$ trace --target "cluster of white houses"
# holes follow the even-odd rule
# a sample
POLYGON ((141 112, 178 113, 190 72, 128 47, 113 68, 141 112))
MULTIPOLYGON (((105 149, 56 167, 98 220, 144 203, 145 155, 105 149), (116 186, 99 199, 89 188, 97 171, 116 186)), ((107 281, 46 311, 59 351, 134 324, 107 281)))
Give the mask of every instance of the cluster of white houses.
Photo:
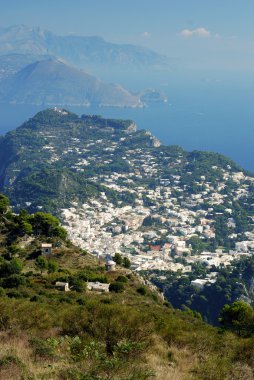
MULTIPOLYGON (((211 239, 215 237, 216 232, 213 218, 207 218, 207 214, 213 212, 213 206, 222 204, 227 196, 222 191, 224 187, 222 182, 217 184, 217 188, 206 182, 204 176, 199 180, 203 190, 199 193, 177 198, 172 197, 173 190, 182 190, 178 185, 180 177, 175 175, 174 178, 161 180, 161 185, 152 190, 141 185, 131 190, 137 197, 134 206, 113 205, 104 192, 98 199, 91 199, 80 207, 76 202, 71 208, 62 210, 62 217, 70 239, 83 248, 100 257, 104 257, 119 252, 130 259, 134 270, 164 270, 179 271, 183 273, 191 271, 191 264, 198 262, 203 262, 210 268, 230 265, 232 261, 244 255, 251 255, 254 250, 254 234, 251 230, 245 234, 246 240, 235 243, 235 249, 226 253, 219 250, 212 252, 203 252, 199 254, 193 254, 192 246, 186 242, 192 237, 197 236, 201 239, 211 239), (204 210, 201 206, 204 201, 209 202, 210 208, 204 210), (151 199, 151 206, 144 203, 144 197, 151 199), (152 222, 150 226, 145 223, 148 217, 152 222), (153 243, 160 240, 165 242, 161 244, 153 243), (178 259, 184 257, 184 264, 178 259)), ((128 190, 128 184, 117 183, 121 175, 114 173, 103 178, 104 184, 118 191, 124 191, 128 190)), ((230 234, 229 238, 234 239, 238 236, 234 231, 236 223, 232 217, 232 210, 228 207, 225 211, 227 217, 230 234)), ((249 179, 241 173, 224 172, 224 176, 237 182, 249 179)), ((247 188, 239 183, 238 189, 234 195, 235 199, 239 199, 247 188)), ((124 177, 131 183, 130 174, 124 177)))
POLYGON ((254 250, 254 234, 251 228, 240 241, 236 229, 236 222, 232 216, 233 210, 229 207, 233 202, 249 195, 249 185, 253 185, 254 179, 240 171, 234 170, 228 165, 223 169, 214 165, 209 169, 218 180, 211 182, 203 175, 193 181, 191 171, 184 173, 185 179, 182 184, 181 169, 188 164, 180 151, 173 159, 167 151, 162 149, 159 143, 149 132, 145 134, 157 153, 143 147, 129 147, 127 143, 133 136, 122 133, 117 141, 114 131, 107 135, 108 140, 103 138, 91 138, 84 141, 76 137, 71 137, 66 147, 60 151, 55 141, 57 136, 42 132, 47 141, 44 148, 49 157, 49 162, 61 159, 68 161, 68 157, 72 159, 71 169, 77 172, 84 172, 89 168, 97 165, 106 166, 115 161, 117 157, 128 164, 129 170, 124 172, 106 172, 92 175, 89 180, 102 185, 121 194, 128 193, 136 198, 130 206, 121 201, 114 205, 104 191, 99 196, 84 203, 73 202, 72 207, 62 210, 62 220, 71 240, 79 246, 100 257, 105 257, 118 252, 128 257, 136 271, 147 270, 169 270, 184 273, 190 271, 193 263, 203 262, 212 268, 230 264, 242 255, 251 255, 254 250), (235 242, 235 249, 227 253, 218 251, 193 254, 193 247, 187 243, 191 237, 196 236, 202 239, 213 239, 216 235, 215 220, 216 212, 215 207, 226 205, 223 210, 229 232, 228 238, 235 242), (179 174, 164 175, 162 168, 179 169, 179 174), (196 187, 195 193, 186 185, 188 176, 190 184, 196 187), (150 178, 155 180, 153 186, 146 185, 150 178), (231 188, 227 186, 228 181, 236 185, 231 188))

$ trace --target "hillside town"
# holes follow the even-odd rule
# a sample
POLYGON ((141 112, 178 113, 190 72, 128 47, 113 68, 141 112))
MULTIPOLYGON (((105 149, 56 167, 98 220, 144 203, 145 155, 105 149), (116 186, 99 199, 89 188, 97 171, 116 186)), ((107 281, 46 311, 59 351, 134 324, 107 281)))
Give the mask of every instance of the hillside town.
POLYGON ((7 157, 0 168, 4 174, 3 181, 17 209, 26 208, 31 212, 53 210, 60 218, 71 240, 83 249, 88 251, 100 258, 111 257, 118 253, 130 259, 132 268, 137 271, 172 271, 183 275, 192 272, 193 266, 200 263, 213 272, 224 266, 230 266, 233 261, 242 257, 252 255, 254 248, 254 177, 239 167, 228 158, 216 153, 198 151, 188 152, 177 146, 165 146, 147 130, 137 130, 135 123, 130 120, 105 119, 96 115, 84 115, 80 117, 65 110, 56 108, 43 111, 25 123, 14 133, 10 133, 2 143, 3 152, 7 157), (41 169, 31 177, 29 173, 35 164, 41 169), (15 192, 15 185, 20 191, 15 192), (14 155, 17 159, 12 161, 14 155))
MULTIPOLYGON (((188 185, 182 185, 181 175, 171 175, 167 178, 162 177, 161 158, 170 165, 176 166, 182 163, 183 158, 179 155, 173 164, 163 151, 158 152, 156 156, 142 148, 126 150, 120 159, 128 161, 131 169, 128 173, 116 173, 97 175, 90 179, 118 192, 131 192, 135 197, 135 202, 131 205, 112 204, 103 191, 99 198, 91 199, 81 206, 74 202, 71 208, 63 209, 62 214, 63 223, 69 234, 70 239, 83 248, 100 257, 113 256, 117 252, 129 258, 132 264, 132 268, 137 271, 167 270, 184 274, 191 272, 193 263, 203 263, 209 268, 218 268, 231 265, 232 261, 253 253, 254 247, 254 231, 250 222, 250 229, 241 234, 236 232, 236 222, 232 216, 233 210, 228 205, 249 195, 249 188, 254 182, 254 178, 247 175, 240 171, 233 171, 229 165, 224 169, 212 166, 211 171, 222 174, 221 179, 212 183, 206 180, 206 176, 202 175, 194 184, 201 189, 195 193, 188 193, 188 185), (195 237, 201 241, 213 241, 216 237, 215 218, 221 214, 225 217, 231 243, 230 250, 222 247, 196 252, 190 241, 195 237), (151 178, 156 178, 157 184, 153 189, 141 184, 151 178), (232 191, 224 192, 229 181, 235 185, 232 191), (215 212, 218 206, 224 206, 223 212, 215 212), (204 204, 209 206, 204 208, 204 204)), ((82 164, 87 166, 93 159, 90 152, 90 157, 82 164)), ((108 149, 112 152, 117 148, 117 142, 108 149)), ((215 276, 203 281, 215 281, 215 276)), ((76 167, 80 170, 80 160, 76 167)), ((156 141, 157 150, 160 146, 156 141)), ((191 178, 192 172, 187 173, 191 178)))

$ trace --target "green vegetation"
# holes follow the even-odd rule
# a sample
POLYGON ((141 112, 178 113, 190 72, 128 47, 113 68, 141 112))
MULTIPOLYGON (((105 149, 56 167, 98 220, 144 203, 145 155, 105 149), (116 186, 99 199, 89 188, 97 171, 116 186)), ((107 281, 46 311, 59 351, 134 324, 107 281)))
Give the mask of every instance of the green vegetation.
MULTIPOLYGON (((156 238, 145 237, 142 249, 147 252, 154 245, 163 245, 171 233, 184 234, 173 207, 163 204, 163 185, 158 192, 159 203, 150 195, 160 184, 160 180, 171 183, 169 201, 176 202, 176 207, 203 211, 211 231, 215 230, 215 238, 204 237, 199 230, 185 242, 191 245, 193 254, 222 247, 226 252, 252 228, 254 213, 254 189, 250 179, 243 185, 243 197, 237 194, 238 185, 230 177, 239 169, 232 161, 220 155, 207 152, 186 152, 176 146, 155 148, 152 137, 145 131, 129 131, 130 121, 107 120, 97 116, 79 116, 69 113, 64 116, 51 110, 46 110, 0 140, 0 171, 5 174, 1 178, 0 187, 6 195, 11 195, 16 214, 10 211, 8 197, 0 194, 0 346, 0 377, 26 380, 45 379, 88 380, 195 379, 228 380, 251 379, 253 375, 253 294, 254 258, 244 258, 229 268, 220 267, 216 283, 207 283, 202 290, 191 285, 192 280, 207 277, 215 268, 208 269, 206 264, 192 264, 192 273, 188 274, 155 271, 152 281, 162 289, 170 303, 162 301, 160 294, 143 285, 138 276, 130 272, 130 261, 119 253, 115 253, 116 271, 106 272, 104 264, 71 244, 57 218, 47 212, 60 216, 62 208, 78 207, 92 199, 99 199, 102 206, 111 203, 115 206, 134 205, 143 200, 145 206, 154 206, 156 216, 145 218, 141 231, 152 229, 165 231, 156 238), (109 293, 100 294, 87 290, 87 281, 109 284, 109 293), (145 169, 139 162, 139 153, 146 165, 146 158, 155 163, 157 175, 145 175, 145 169), (41 255, 41 242, 51 243, 54 251, 51 257, 41 255), (117 186, 128 185, 131 191, 115 191, 111 181, 111 175, 117 178, 117 186), (61 291, 55 287, 56 282, 68 283, 70 291, 61 291), (204 190, 206 194, 199 204, 194 195, 204 190), (220 195, 218 202, 208 197, 215 192, 220 195), (134 192, 139 185, 148 192, 134 192), (171 216, 168 218, 160 217, 160 213, 171 216), (207 326, 206 321, 218 327, 207 326), (243 299, 251 305, 243 304, 243 299), (244 195, 248 187, 248 195, 244 195), (25 209, 27 204, 29 213, 25 209)), ((203 225, 197 216, 195 221, 188 220, 187 226, 203 225)), ((112 227, 113 235, 129 226, 123 223, 118 230, 112 227)), ((178 257, 176 261, 186 263, 186 257, 178 257)))
MULTIPOLYGON (((147 131, 141 130, 136 131, 133 122, 129 120, 106 119, 96 115, 84 115, 80 117, 66 110, 62 113, 49 109, 40 112, 17 129, 8 133, 0 141, 0 171, 5 174, 0 178, 0 190, 10 198, 15 209, 28 208, 32 214, 39 211, 50 212, 61 218, 61 209, 72 207, 74 202, 79 206, 93 198, 100 199, 104 193, 108 203, 112 203, 115 207, 127 205, 136 205, 137 197, 136 189, 141 186, 147 190, 153 190, 160 185, 160 178, 166 178, 170 185, 172 198, 181 199, 180 203, 189 203, 188 208, 199 209, 207 211, 207 218, 213 221, 216 234, 214 239, 204 238, 199 247, 195 247, 198 253, 204 246, 207 250, 222 247, 226 250, 232 248, 235 239, 229 238, 232 233, 241 234, 250 230, 252 224, 254 191, 251 181, 245 180, 249 195, 236 198, 236 192, 239 186, 230 176, 224 179, 224 174, 242 171, 247 174, 231 160, 224 156, 216 153, 196 151, 189 153, 178 146, 154 146, 153 138, 147 131), (140 152, 141 157, 150 157, 151 166, 155 164, 158 171, 156 175, 147 175, 144 169, 145 158, 142 165, 136 159, 136 150, 140 152), (208 191, 202 202, 191 205, 190 197, 203 191, 208 191), (209 200, 210 193, 217 192, 225 198, 222 204, 215 204, 209 200), (108 179, 113 176, 117 177, 116 184, 125 187, 124 191, 118 191, 107 184, 108 179), (234 219, 235 228, 229 228, 227 222, 229 217, 234 219), (223 185, 220 190, 216 189, 221 181, 223 185), (132 180, 126 183, 129 174, 132 180), (227 209, 233 210, 230 214, 227 209)), ((144 221, 143 227, 170 227, 149 216, 144 221)), ((156 206, 156 201, 143 192, 142 197, 144 207, 156 206)), ((31 226, 24 224, 23 229, 31 233, 31 226)), ((166 211, 161 204, 162 211, 166 211)))
POLYGON ((231 305, 225 305, 222 310, 221 313, 220 321, 222 325, 230 329, 235 332, 240 336, 249 337, 254 334, 254 309, 250 305, 240 301, 236 301, 231 305))
MULTIPOLYGON (((246 378, 254 369, 252 357, 253 343, 253 308, 240 302, 224 307, 221 313, 221 321, 223 329, 214 328, 201 321, 200 314, 187 307, 183 311, 175 310, 167 303, 163 302, 158 295, 142 285, 137 276, 122 268, 110 273, 105 272, 104 265, 88 254, 84 255, 80 250, 67 241, 62 234, 54 235, 53 231, 59 224, 55 218, 48 214, 29 215, 24 209, 17 215, 10 213, 7 201, 4 213, 0 218, 0 378, 15 380, 23 379, 40 380, 47 378, 54 380, 123 380, 130 379, 135 380, 172 379, 177 372, 178 379, 211 380, 227 380, 246 378), (86 281, 97 281, 110 283, 110 293, 98 294, 86 291, 86 281), (40 243, 45 240, 53 244, 53 255, 49 257, 40 255, 40 243), (57 281, 68 282, 71 290, 67 293, 56 289, 55 285, 57 281), (32 233, 27 234, 20 227, 24 221, 32 225, 32 233)), ((245 278, 251 275, 254 267, 241 262, 241 269, 245 278)))
POLYGON ((213 268, 208 270, 206 266, 198 263, 192 265, 192 272, 188 275, 179 277, 178 273, 168 272, 163 272, 155 271, 151 279, 155 284, 163 290, 166 297, 173 306, 180 309, 187 307, 201 314, 204 320, 210 323, 219 326, 219 321, 220 313, 225 304, 230 304, 240 299, 245 300, 254 307, 254 296, 252 284, 254 273, 254 257, 244 257, 240 260, 233 262, 232 267, 213 268), (191 281, 197 278, 204 278, 215 270, 218 272, 215 283, 207 283, 202 290, 191 285, 191 281), (161 281, 157 278, 161 275, 166 276, 165 280, 161 281))
POLYGON ((113 259, 116 263, 116 264, 125 268, 128 269, 131 267, 131 263, 129 259, 127 257, 123 257, 121 254, 117 253, 116 252, 113 258, 113 259))

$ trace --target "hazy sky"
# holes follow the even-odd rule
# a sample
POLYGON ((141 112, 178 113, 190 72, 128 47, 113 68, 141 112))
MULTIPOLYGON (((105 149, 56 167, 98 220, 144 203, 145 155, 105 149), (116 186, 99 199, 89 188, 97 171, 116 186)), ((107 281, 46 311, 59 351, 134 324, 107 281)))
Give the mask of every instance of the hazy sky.
POLYGON ((236 71, 252 70, 254 66, 254 0, 248 0, 94 0, 0 0, 0 26, 8 26, 21 23, 30 26, 38 26, 59 34, 73 33, 83 35, 99 35, 110 41, 120 43, 133 43, 145 46, 166 54, 195 69, 231 70, 236 71))

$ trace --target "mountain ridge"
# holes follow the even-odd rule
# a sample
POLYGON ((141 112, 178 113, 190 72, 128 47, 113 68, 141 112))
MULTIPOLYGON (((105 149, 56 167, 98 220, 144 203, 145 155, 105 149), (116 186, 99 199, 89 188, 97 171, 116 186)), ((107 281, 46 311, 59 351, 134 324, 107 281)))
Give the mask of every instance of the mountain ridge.
POLYGON ((128 44, 117 44, 106 42, 102 37, 94 36, 87 37, 72 35, 62 36, 58 36, 48 31, 45 31, 38 27, 34 28, 27 27, 23 24, 0 29, 0 54, 21 53, 39 55, 50 55, 63 58, 75 65, 85 68, 87 64, 112 65, 122 65, 126 68, 133 66, 142 69, 145 67, 157 67, 166 65, 167 61, 166 57, 146 48, 128 44))
POLYGON ((75 68, 65 64, 62 60, 50 59, 34 62, 30 64, 5 80, 1 81, 0 98, 0 102, 5 103, 47 105, 75 105, 90 106, 91 104, 101 106, 132 107, 142 107, 143 105, 138 96, 133 95, 121 86, 113 84, 106 84, 95 77, 75 68))

